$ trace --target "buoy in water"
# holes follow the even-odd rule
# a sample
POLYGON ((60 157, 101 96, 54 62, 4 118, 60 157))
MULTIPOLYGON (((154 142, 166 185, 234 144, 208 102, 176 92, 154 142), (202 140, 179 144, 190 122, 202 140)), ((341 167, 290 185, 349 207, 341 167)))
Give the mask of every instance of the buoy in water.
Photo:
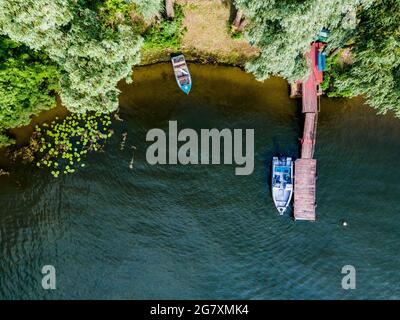
POLYGON ((342 226, 347 227, 348 225, 347 221, 343 220, 342 222, 342 226))

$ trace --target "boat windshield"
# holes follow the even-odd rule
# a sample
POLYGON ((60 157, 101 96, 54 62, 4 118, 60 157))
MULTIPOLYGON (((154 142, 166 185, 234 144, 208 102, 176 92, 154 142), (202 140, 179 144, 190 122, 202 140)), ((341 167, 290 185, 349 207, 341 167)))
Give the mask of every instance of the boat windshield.
POLYGON ((174 57, 173 59, 174 63, 176 63, 184 61, 184 60, 183 56, 177 56, 179 57, 174 57))
POLYGON ((290 167, 284 166, 276 166, 275 169, 276 172, 289 174, 290 172, 290 167))

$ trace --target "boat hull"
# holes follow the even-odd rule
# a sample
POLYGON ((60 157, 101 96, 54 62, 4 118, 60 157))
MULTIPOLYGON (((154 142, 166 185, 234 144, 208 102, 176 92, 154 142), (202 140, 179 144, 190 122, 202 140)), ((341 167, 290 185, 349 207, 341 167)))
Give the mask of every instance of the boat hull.
POLYGON ((286 212, 291 202, 293 195, 293 160, 289 157, 274 157, 272 161, 272 195, 274 203, 278 211, 281 215, 286 212))
POLYGON ((179 55, 172 57, 171 60, 173 68, 176 81, 179 87, 185 94, 189 94, 190 91, 192 87, 192 81, 190 73, 185 59, 183 55, 179 55))

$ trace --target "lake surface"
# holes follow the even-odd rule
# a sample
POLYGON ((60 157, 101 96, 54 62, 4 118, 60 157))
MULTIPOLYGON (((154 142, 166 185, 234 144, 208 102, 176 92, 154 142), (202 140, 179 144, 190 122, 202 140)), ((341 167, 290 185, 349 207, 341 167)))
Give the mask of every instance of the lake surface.
POLYGON ((29 166, 15 165, 9 177, 0 177, 0 299, 98 299, 332 299, 400 298, 400 184, 400 121, 391 116, 376 116, 375 111, 363 105, 360 99, 322 99, 315 156, 318 160, 317 206, 317 222, 295 222, 287 216, 279 216, 274 208, 269 189, 270 161, 272 156, 281 153, 298 157, 303 120, 298 102, 288 98, 287 83, 280 79, 271 79, 262 83, 255 81, 253 77, 236 68, 190 65, 194 84, 190 96, 185 96, 177 87, 169 63, 136 69, 132 85, 121 85, 120 116, 124 122, 114 121, 113 126, 115 132, 104 153, 90 154, 86 160, 87 166, 76 174, 56 179, 47 172, 29 166), (148 165, 144 155, 150 143, 145 140, 147 130, 154 128, 168 129, 168 120, 178 120, 178 128, 206 128, 255 129, 255 170, 251 176, 235 176, 234 165, 148 165), (56 269, 57 290, 47 291, 41 288, 41 267, 52 264, 56 269), (343 290, 341 268, 349 264, 356 268, 356 290, 343 290), (128 133, 125 148, 121 150, 122 135, 128 133), (341 220, 349 222, 347 227, 342 227, 341 220), (129 167, 134 152, 133 168, 129 167))

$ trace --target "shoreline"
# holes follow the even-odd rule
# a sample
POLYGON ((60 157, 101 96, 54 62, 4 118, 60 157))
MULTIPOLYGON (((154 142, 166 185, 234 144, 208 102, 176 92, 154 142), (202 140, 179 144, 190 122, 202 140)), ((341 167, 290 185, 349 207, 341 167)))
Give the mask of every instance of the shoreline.
POLYGON ((238 67, 245 71, 245 65, 251 58, 243 54, 241 55, 225 55, 217 53, 202 52, 195 49, 191 50, 186 49, 178 50, 164 49, 166 50, 147 50, 141 53, 142 57, 141 62, 134 67, 141 67, 159 64, 162 63, 170 63, 170 55, 174 53, 181 53, 185 56, 185 60, 191 63, 206 65, 213 65, 231 67, 238 67))
POLYGON ((175 4, 179 9, 179 36, 179 40, 175 43, 171 43, 166 40, 159 43, 153 43, 149 46, 144 46, 141 50, 141 61, 138 65, 148 65, 160 62, 165 62, 170 61, 170 54, 179 52, 185 55, 185 59, 189 62, 205 64, 215 64, 227 66, 237 66, 243 68, 246 62, 258 56, 260 52, 258 48, 250 44, 244 36, 243 32, 237 33, 236 38, 232 32, 233 14, 232 4, 220 2, 215 0, 209 1, 176 0, 175 4), (207 19, 203 19, 206 15, 207 19))
MULTIPOLYGON (((40 124, 52 120, 56 117, 61 117, 65 116, 70 112, 63 106, 58 93, 55 99, 55 106, 47 110, 42 111, 37 115, 32 116, 30 123, 28 125, 20 127, 16 127, 9 130, 10 135, 16 140, 16 143, 8 147, 0 147, 0 157, 10 148, 23 146, 28 142, 31 135, 36 124, 40 124)), ((198 65, 209 65, 226 67, 239 68, 244 72, 244 63, 237 62, 235 63, 223 62, 219 59, 210 56, 202 55, 195 56, 189 54, 188 62, 198 65)), ((133 74, 135 73, 135 69, 153 66, 160 64, 170 63, 170 59, 168 55, 174 51, 169 52, 169 50, 164 50, 158 55, 159 59, 149 59, 147 56, 146 60, 141 62, 133 67, 133 74)), ((184 51, 185 59, 187 56, 184 51)), ((1 165, 1 158, 0 163, 1 165)))
MULTIPOLYGON (((10 168, 13 164, 7 157, 7 152, 11 150, 17 150, 27 145, 34 130, 35 125, 54 120, 56 117, 63 118, 70 113, 61 103, 59 96, 57 94, 55 107, 41 112, 37 115, 32 117, 31 121, 28 125, 11 129, 9 134, 16 140, 16 144, 6 147, 0 148, 0 168, 6 169, 10 168)), ((210 60, 209 56, 203 55, 197 59, 193 55, 188 58, 189 63, 199 66, 210 66, 232 68, 237 68, 244 72, 244 64, 236 63, 237 64, 229 63, 222 63, 217 60, 210 60)), ((146 68, 158 65, 167 64, 171 62, 167 55, 169 51, 162 51, 163 59, 152 61, 148 60, 148 59, 134 66, 133 71, 133 78, 135 73, 135 68, 146 68)), ((289 83, 285 80, 288 87, 287 94, 289 99, 289 83)), ((255 77, 251 74, 245 73, 250 77, 255 77)))

